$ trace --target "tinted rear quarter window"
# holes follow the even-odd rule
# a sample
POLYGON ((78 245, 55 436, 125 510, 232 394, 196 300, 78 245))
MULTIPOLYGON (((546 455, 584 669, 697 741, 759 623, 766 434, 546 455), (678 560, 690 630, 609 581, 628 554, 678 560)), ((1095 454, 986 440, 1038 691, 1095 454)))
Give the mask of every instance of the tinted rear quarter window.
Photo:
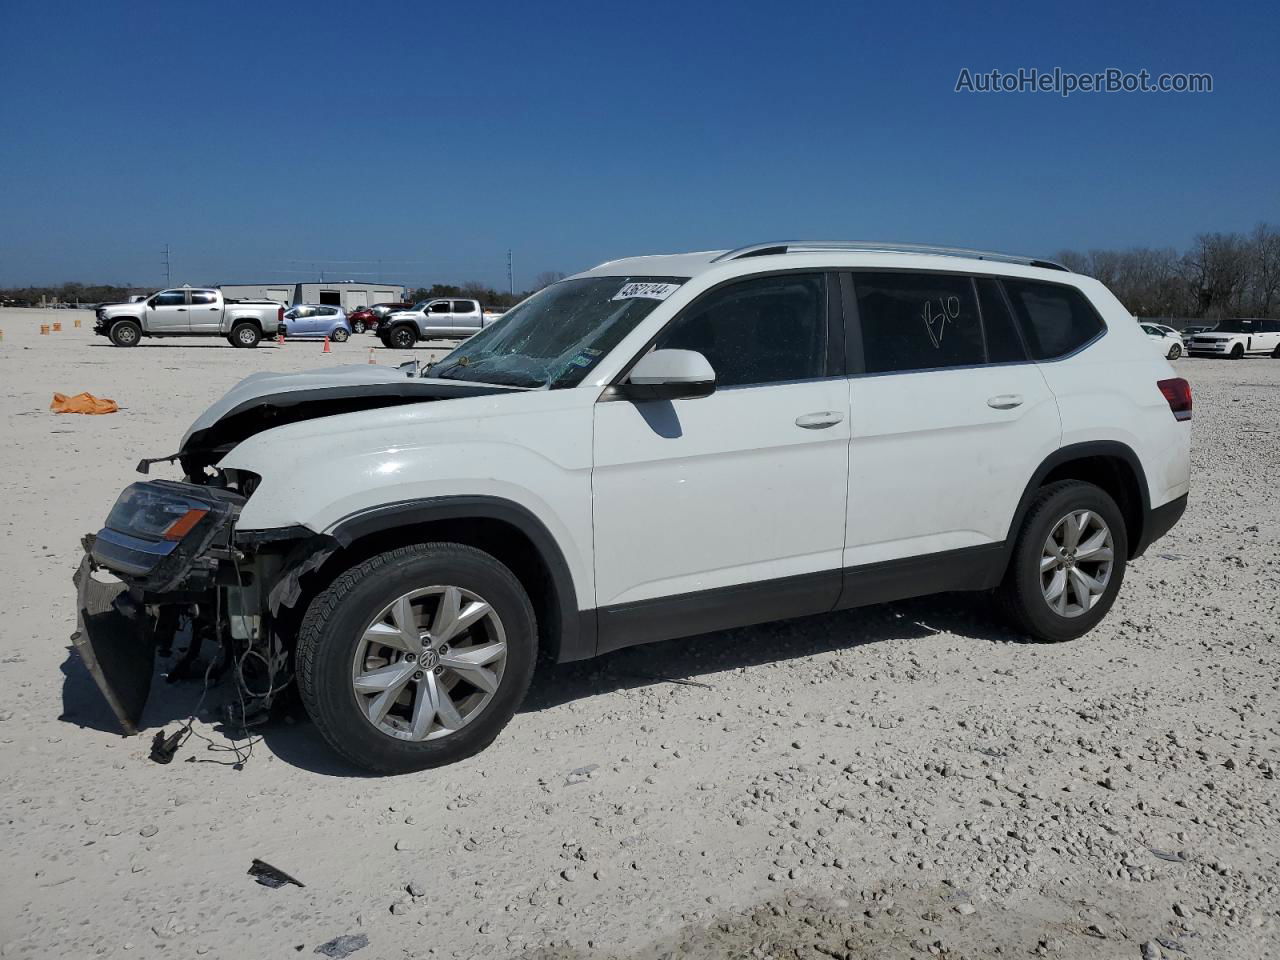
POLYGON ((853 276, 863 340, 865 368, 868 373, 900 372, 982 364, 985 360, 984 344, 972 280, 967 276, 894 272, 857 272, 853 276))
POLYGON ((1082 292, 1071 286, 1027 280, 1004 278, 1003 284, 1033 359, 1046 360, 1060 358, 1078 349, 1099 335, 1104 329, 1104 323, 1082 292))

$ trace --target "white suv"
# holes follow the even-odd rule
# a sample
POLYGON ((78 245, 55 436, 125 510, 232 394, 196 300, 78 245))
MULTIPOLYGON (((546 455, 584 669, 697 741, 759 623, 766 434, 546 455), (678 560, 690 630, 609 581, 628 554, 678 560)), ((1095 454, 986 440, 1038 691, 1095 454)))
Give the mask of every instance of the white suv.
POLYGON ((1191 392, 1103 284, 1040 260, 931 248, 789 243, 609 262, 543 289, 419 376, 367 365, 296 375, 259 374, 243 381, 196 421, 178 452, 187 480, 137 482, 122 494, 78 573, 82 622, 76 639, 127 730, 137 727, 147 688, 118 654, 131 628, 135 663, 185 627, 230 647, 244 696, 261 706, 293 679, 323 736, 350 762, 385 773, 455 762, 490 744, 522 702, 539 652, 561 662, 591 657, 631 645, 943 591, 993 591, 1017 631, 1045 642, 1073 639, 1093 628, 1115 601, 1127 563, 1179 520, 1188 499, 1191 392), (99 567, 115 573, 121 584, 89 575, 99 567))

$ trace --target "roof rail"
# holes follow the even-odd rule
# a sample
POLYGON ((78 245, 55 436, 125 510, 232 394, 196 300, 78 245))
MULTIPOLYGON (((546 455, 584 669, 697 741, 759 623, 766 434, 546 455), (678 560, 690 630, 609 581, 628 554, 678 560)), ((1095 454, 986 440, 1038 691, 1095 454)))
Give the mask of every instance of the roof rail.
POLYGON ((949 256, 1025 265, 1069 272, 1067 267, 1054 261, 996 252, 920 244, 847 241, 794 241, 755 244, 731 250, 715 258, 712 262, 722 262, 750 257, 805 252, 824 252, 837 251, 879 253, 909 253, 940 256, 949 256))

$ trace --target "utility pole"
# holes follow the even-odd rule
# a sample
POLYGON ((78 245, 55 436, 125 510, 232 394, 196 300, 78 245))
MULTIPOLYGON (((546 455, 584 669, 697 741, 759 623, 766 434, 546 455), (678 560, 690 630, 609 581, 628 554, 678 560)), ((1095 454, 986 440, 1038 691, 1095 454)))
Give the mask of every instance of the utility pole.
POLYGON ((507 269, 508 277, 509 295, 513 296, 514 292, 512 266, 512 252, 510 247, 507 252, 507 269))
POLYGON ((164 248, 162 265, 164 266, 166 277, 166 288, 171 287, 171 273, 170 250, 169 244, 167 242, 164 248))

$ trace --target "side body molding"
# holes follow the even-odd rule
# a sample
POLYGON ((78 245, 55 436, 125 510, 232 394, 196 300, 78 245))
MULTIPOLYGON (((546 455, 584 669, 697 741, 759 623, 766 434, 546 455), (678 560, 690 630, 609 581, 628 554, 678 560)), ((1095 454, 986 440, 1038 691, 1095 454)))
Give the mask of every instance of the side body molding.
POLYGON ((560 662, 590 658, 596 654, 596 617, 594 609, 579 611, 575 587, 561 548, 544 524, 524 506, 498 497, 459 495, 400 501, 382 505, 347 516, 334 525, 328 533, 344 547, 367 535, 403 526, 445 520, 486 519, 504 522, 520 530, 534 546, 546 567, 555 590, 554 606, 560 622, 547 625, 555 659, 560 662))

